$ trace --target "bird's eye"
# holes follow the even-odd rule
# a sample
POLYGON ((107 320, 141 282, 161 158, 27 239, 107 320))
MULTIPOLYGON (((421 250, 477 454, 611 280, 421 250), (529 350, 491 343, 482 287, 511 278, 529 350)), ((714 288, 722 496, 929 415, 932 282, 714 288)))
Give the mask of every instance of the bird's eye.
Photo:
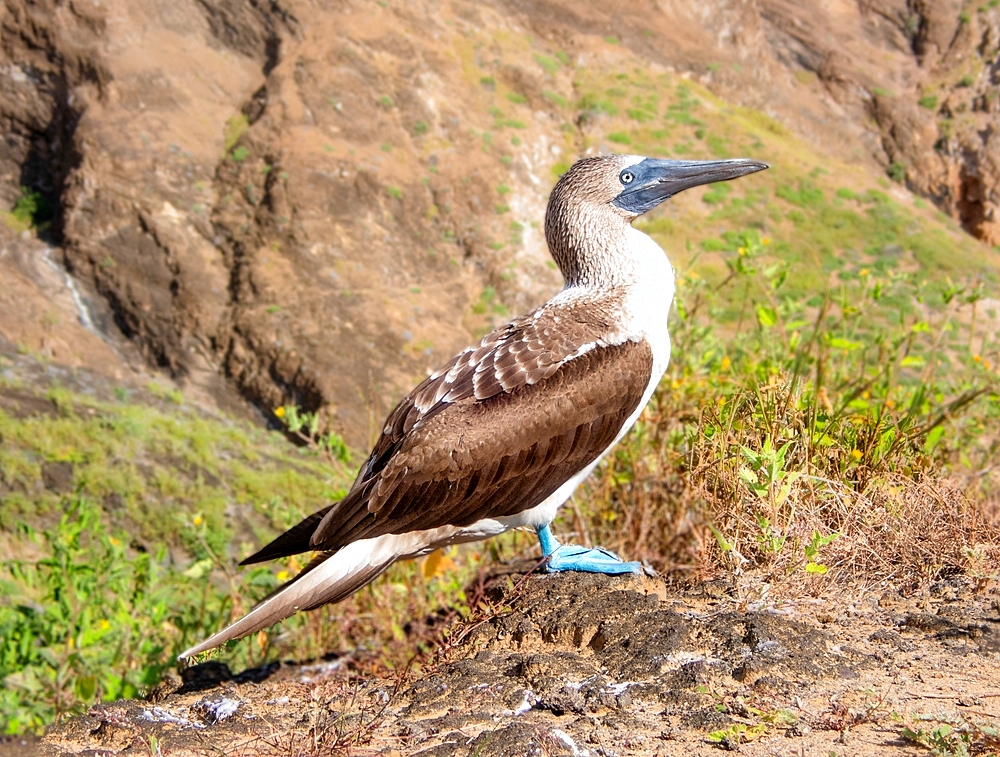
POLYGON ((625 171, 621 173, 620 178, 621 183, 625 185, 629 184, 633 181, 634 177, 633 173, 629 171, 625 171))

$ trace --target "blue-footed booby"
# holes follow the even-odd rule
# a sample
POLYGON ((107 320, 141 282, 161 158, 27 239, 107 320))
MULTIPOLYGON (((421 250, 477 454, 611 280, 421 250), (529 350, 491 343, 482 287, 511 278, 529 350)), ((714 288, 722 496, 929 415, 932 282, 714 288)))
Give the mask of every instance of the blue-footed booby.
POLYGON ((559 544, 549 527, 558 509, 635 422, 667 368, 670 352, 668 315, 674 292, 674 272, 662 249, 650 237, 631 226, 633 220, 684 189, 743 176, 769 167, 754 160, 684 161, 611 154, 579 160, 556 182, 544 216, 547 245, 565 280, 565 288, 542 306, 496 329, 424 380, 389 414, 381 435, 347 495, 301 521, 242 563, 249 564, 305 552, 316 552, 304 569, 233 624, 181 654, 183 659, 264 628, 295 613, 344 599, 372 581, 396 561, 420 556, 447 545, 484 539, 521 526, 536 529, 549 571, 638 572, 642 567, 606 551, 559 544))

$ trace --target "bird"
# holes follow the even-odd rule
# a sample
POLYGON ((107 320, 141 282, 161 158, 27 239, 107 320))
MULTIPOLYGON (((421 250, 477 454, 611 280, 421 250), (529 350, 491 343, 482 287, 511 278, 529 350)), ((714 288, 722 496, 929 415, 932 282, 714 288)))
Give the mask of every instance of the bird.
POLYGON ((389 414, 379 437, 346 496, 308 516, 241 563, 246 565, 307 552, 315 554, 302 570, 237 621, 179 655, 182 660, 273 625, 293 614, 343 600, 371 582, 396 561, 418 557, 449 545, 485 539, 516 528, 535 529, 549 571, 581 571, 611 574, 642 572, 641 563, 624 561, 612 552, 559 543, 550 526, 562 504, 637 420, 669 364, 668 316, 674 294, 674 273, 666 254, 653 239, 631 225, 634 220, 685 189, 748 175, 769 167, 766 163, 744 158, 703 161, 611 154, 581 158, 555 184, 547 205, 544 227, 548 248, 564 279, 564 288, 538 308, 503 325, 456 355, 411 391, 389 414))

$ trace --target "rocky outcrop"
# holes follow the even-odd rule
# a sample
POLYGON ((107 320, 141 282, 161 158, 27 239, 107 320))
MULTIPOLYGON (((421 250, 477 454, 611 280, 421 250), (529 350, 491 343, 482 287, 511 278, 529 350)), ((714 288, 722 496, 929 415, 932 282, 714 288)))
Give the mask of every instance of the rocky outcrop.
POLYGON ((850 602, 831 597, 748 607, 733 596, 739 589, 722 581, 681 594, 669 593, 659 579, 566 573, 487 582, 483 605, 467 623, 453 625, 441 657, 415 669, 382 676, 358 672, 350 656, 304 665, 274 663, 235 675, 222 663, 209 661, 161 684, 148 699, 101 703, 84 715, 53 726, 27 753, 136 755, 158 750, 178 757, 215 751, 236 754, 470 755, 504 757, 519 755, 706 755, 719 748, 756 755, 840 752, 845 741, 859 754, 890 757, 900 752, 901 714, 938 712, 959 705, 941 720, 979 717, 995 692, 995 656, 1000 648, 1000 629, 989 597, 961 578, 937 584, 922 595, 905 599, 887 592, 879 598, 852 591, 850 602))
POLYGON ((150 363, 193 385, 208 386, 219 376, 265 411, 288 401, 326 409, 333 425, 363 447, 376 417, 428 371, 510 311, 529 308, 559 287, 538 228, 555 165, 601 143, 600 113, 576 106, 575 66, 618 68, 644 64, 687 72, 736 102, 760 108, 845 159, 873 163, 934 201, 978 237, 996 244, 999 166, 996 128, 1000 7, 963 10, 957 1, 877 0, 804 6, 791 0, 662 1, 639 8, 564 1, 379 5, 350 2, 322 8, 302 0, 179 0, 175 2, 8 0, 0 18, 0 119, 8 148, 0 154, 0 202, 11 208, 24 186, 37 195, 36 221, 85 291, 108 307, 115 324, 150 363), (530 116, 512 118, 514 106, 530 116))

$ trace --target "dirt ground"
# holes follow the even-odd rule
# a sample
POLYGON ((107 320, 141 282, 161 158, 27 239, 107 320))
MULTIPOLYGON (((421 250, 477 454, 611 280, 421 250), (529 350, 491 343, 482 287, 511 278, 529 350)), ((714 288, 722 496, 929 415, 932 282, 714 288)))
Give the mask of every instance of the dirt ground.
POLYGON ((148 701, 110 702, 54 727, 37 743, 0 742, 0 753, 55 755, 351 754, 356 755, 692 755, 731 749, 750 755, 911 755, 932 753, 903 732, 923 730, 928 743, 943 722, 954 730, 938 731, 940 754, 997 754, 1000 717, 1000 590, 961 579, 940 582, 909 598, 876 588, 844 587, 837 597, 739 604, 733 584, 720 580, 680 594, 656 578, 564 574, 499 577, 486 591, 492 611, 452 631, 440 661, 397 679, 361 677, 349 657, 307 665, 279 664, 234 676, 220 663, 206 663, 161 686, 148 701))

